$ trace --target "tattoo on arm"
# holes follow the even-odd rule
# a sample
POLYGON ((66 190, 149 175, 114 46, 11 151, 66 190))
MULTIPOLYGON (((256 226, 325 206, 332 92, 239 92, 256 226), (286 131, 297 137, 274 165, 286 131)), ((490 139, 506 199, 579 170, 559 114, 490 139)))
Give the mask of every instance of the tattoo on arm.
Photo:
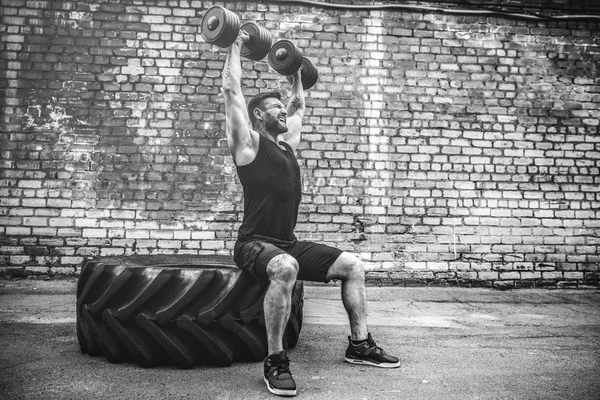
POLYGON ((303 99, 299 97, 296 97, 292 100, 291 105, 291 109, 292 111, 296 111, 304 108, 304 103, 303 99))

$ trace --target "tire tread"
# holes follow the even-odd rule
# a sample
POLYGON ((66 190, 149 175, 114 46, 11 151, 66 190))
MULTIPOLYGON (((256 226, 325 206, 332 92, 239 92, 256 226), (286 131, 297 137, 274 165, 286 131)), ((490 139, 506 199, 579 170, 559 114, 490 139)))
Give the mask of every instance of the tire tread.
MULTIPOLYGON (((98 258, 82 263, 77 290, 77 335, 82 353, 92 356, 103 356, 112 363, 134 362, 144 367, 172 365, 182 368, 191 368, 196 365, 205 364, 228 366, 237 361, 260 361, 267 355, 267 344, 262 303, 268 284, 258 282, 249 274, 236 268, 232 261, 207 262, 202 256, 175 256, 171 257, 126 256, 98 258)), ((300 280, 295 286, 292 298, 292 311, 285 333, 284 342, 288 348, 296 346, 301 329, 303 286, 300 280)))

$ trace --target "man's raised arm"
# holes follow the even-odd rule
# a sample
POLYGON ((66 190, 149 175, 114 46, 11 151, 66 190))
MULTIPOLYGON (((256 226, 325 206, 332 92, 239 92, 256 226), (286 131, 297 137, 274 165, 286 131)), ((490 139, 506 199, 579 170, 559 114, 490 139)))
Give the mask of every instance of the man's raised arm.
POLYGON ((287 106, 288 115, 287 120, 288 132, 282 135, 282 137, 295 151, 299 144, 301 139, 302 120, 305 112, 305 102, 303 88, 301 80, 301 71, 299 70, 294 74, 290 99, 287 106))
POLYGON ((258 142, 258 134, 252 131, 245 100, 242 93, 241 84, 242 71, 240 51, 243 44, 249 38, 243 31, 235 42, 229 48, 222 75, 226 120, 226 134, 228 142, 228 146, 235 163, 239 166, 245 165, 251 162, 256 155, 258 142))

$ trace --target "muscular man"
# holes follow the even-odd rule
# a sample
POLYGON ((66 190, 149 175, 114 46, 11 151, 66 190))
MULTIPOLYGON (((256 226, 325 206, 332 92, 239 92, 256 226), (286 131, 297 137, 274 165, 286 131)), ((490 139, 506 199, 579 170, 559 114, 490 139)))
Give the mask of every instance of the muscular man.
POLYGON ((326 245, 297 240, 294 233, 301 196, 301 179, 299 166, 294 154, 301 138, 302 119, 305 111, 304 95, 299 72, 294 75, 290 100, 285 107, 278 92, 270 92, 257 95, 246 104, 241 87, 242 69, 240 55, 241 46, 250 38, 242 31, 235 43, 229 48, 223 74, 223 89, 226 113, 226 133, 229 149, 235 163, 244 194, 244 217, 234 249, 234 260, 240 268, 249 270, 256 278, 270 281, 264 300, 264 312, 269 354, 264 363, 264 379, 270 392, 284 396, 296 395, 296 386, 289 369, 289 361, 281 340, 291 311, 291 295, 296 279, 324 282, 334 279, 342 281, 342 300, 349 317, 351 333, 344 361, 355 364, 391 368, 400 366, 399 359, 388 355, 375 343, 367 329, 366 316, 366 299, 363 264, 354 255, 326 245))

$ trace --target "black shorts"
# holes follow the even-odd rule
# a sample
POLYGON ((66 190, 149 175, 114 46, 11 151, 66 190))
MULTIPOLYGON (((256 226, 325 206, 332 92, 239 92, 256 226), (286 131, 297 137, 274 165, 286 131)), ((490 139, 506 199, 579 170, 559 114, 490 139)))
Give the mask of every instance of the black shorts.
POLYGON ((260 280, 269 279, 266 271, 268 263, 276 256, 283 254, 287 254, 293 257, 299 264, 298 279, 303 280, 321 282, 328 282, 327 277, 328 271, 330 267, 337 259, 343 251, 339 249, 322 244, 304 241, 298 241, 286 242, 264 237, 256 237, 251 240, 243 242, 237 241, 234 250, 234 260, 239 268, 250 271, 254 276, 260 280))

